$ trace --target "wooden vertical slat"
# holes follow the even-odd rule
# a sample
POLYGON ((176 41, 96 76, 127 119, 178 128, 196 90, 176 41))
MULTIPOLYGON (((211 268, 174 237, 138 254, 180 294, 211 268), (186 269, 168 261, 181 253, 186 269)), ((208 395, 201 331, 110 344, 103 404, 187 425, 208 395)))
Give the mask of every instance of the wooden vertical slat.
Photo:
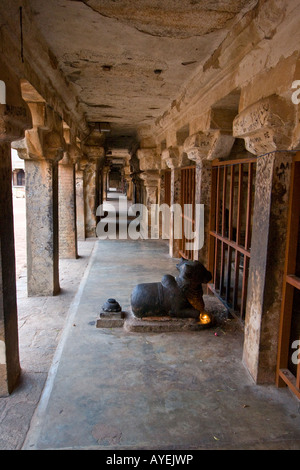
MULTIPOLYGON (((211 178, 211 197, 209 217, 209 227, 210 231, 214 230, 216 226, 216 214, 217 192, 217 181, 218 169, 212 169, 211 178)), ((208 259, 209 265, 208 263, 208 268, 211 273, 213 273, 213 279, 212 281, 215 286, 215 278, 214 265, 213 261, 215 257, 215 251, 216 245, 214 237, 210 235, 209 238, 209 244, 208 253, 209 251, 208 259)))
POLYGON ((246 227, 245 247, 248 251, 250 245, 250 241, 251 233, 250 234, 251 228, 251 218, 252 198, 252 193, 253 173, 253 167, 252 163, 248 163, 248 185, 247 202, 247 206, 246 227))
POLYGON ((220 212, 220 188, 221 172, 221 168, 219 167, 217 167, 217 186, 216 190, 217 190, 216 209, 216 217, 215 230, 218 234, 219 232, 220 212))
POLYGON ((224 238, 225 234, 225 230, 226 212, 226 198, 227 180, 227 167, 224 167, 223 178, 223 191, 222 210, 222 235, 224 238))
POLYGON ((229 203, 229 212, 228 231, 228 237, 231 241, 232 240, 233 232, 233 212, 234 192, 234 178, 235 168, 233 164, 231 167, 230 180, 230 184, 229 203))
POLYGON ((241 236, 240 232, 241 230, 241 212, 243 199, 243 190, 242 192, 243 184, 243 164, 240 164, 238 170, 238 188, 237 215, 237 224, 236 241, 238 245, 240 244, 240 240, 241 236))

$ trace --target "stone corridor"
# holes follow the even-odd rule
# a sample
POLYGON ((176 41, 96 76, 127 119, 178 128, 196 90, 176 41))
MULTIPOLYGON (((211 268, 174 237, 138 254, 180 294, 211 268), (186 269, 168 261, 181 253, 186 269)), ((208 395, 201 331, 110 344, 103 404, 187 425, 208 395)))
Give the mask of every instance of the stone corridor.
POLYGON ((113 449, 153 448, 178 449, 299 448, 300 348, 300 0, 167 0, 163 2, 155 0, 1 0, 0 5, 0 429, 0 449, 113 449), (131 207, 131 217, 117 227, 118 234, 142 232, 142 236, 104 240, 98 234, 115 215, 104 213, 110 204, 116 205, 113 194, 126 204, 121 212, 131 207), (110 329, 99 317, 99 308, 109 298, 116 298, 126 312, 131 306, 134 315, 110 329), (164 274, 174 274, 179 259, 183 276, 176 280, 169 276, 145 295, 141 288, 130 305, 130 293, 137 283, 161 280, 164 274), (11 151, 23 161, 13 170, 11 151), (13 194, 25 194, 23 201, 13 201, 13 194), (217 320, 206 329, 209 313, 217 320), (154 320, 139 319, 142 314, 156 316, 154 320), (203 311, 202 288, 209 312, 203 311))

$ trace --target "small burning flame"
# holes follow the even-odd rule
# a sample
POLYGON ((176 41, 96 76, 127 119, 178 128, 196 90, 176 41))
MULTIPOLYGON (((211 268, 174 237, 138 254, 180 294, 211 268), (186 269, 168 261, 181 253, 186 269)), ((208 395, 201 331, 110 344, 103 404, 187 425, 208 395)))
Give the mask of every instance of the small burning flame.
POLYGON ((199 319, 199 323, 202 324, 207 324, 211 322, 211 318, 209 314, 205 312, 201 312, 203 313, 200 313, 199 319))

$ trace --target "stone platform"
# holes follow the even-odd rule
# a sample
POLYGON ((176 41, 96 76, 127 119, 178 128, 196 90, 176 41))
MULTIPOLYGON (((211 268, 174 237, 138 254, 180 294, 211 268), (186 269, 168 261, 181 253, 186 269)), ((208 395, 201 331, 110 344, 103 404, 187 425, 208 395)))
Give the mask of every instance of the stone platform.
POLYGON ((130 314, 126 319, 124 323, 124 327, 125 331, 132 332, 140 332, 138 333, 147 332, 159 333, 166 332, 194 331, 199 331, 213 327, 212 323, 206 324, 201 324, 196 320, 192 318, 183 318, 161 317, 146 317, 142 319, 137 318, 130 314))
POLYGON ((193 331, 200 331, 214 326, 216 321, 213 321, 208 324, 201 324, 197 319, 191 318, 175 318, 170 316, 137 318, 130 312, 121 312, 101 313, 99 318, 96 322, 96 328, 118 328, 123 327, 126 332, 151 332, 155 333, 168 332, 193 331))

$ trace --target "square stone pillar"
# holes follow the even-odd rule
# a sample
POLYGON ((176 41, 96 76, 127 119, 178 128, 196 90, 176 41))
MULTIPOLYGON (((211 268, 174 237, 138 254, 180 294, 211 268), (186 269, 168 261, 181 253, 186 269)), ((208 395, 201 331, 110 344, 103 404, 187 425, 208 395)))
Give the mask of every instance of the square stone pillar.
MULTIPOLYGON (((27 286, 28 296, 52 296, 58 294, 60 290, 59 281, 59 231, 58 208, 58 162, 62 159, 65 148, 65 142, 63 138, 63 122, 59 115, 43 101, 31 101, 27 101, 32 117, 33 127, 25 132, 25 139, 21 142, 17 142, 16 147, 19 157, 25 159, 25 170, 26 176, 25 183, 26 205, 27 251, 27 286)), ((29 100, 31 99, 33 93, 29 93, 29 100)), ((24 92, 24 100, 28 95, 24 92)))
POLYGON ((174 258, 179 258, 180 256, 179 252, 181 244, 182 229, 181 228, 182 221, 181 216, 181 212, 174 210, 175 207, 181 207, 181 180, 180 157, 179 149, 176 147, 170 147, 162 152, 161 158, 164 163, 171 171, 171 198, 170 203, 171 207, 170 216, 170 220, 169 255, 174 258))
POLYGON ((109 168, 110 167, 104 166, 102 170, 102 201, 106 201, 107 200, 108 184, 109 172, 109 168))
MULTIPOLYGON (((178 224, 181 224, 181 220, 179 220, 179 214, 176 214, 177 211, 171 210, 170 215, 170 227, 169 250, 169 255, 173 258, 179 258, 180 256, 179 252, 181 245, 181 239, 176 236, 177 232, 179 235, 181 232, 180 227, 179 229, 178 224)), ((181 172, 180 168, 171 168, 171 207, 177 205, 179 206, 181 203, 181 172)))
POLYGON ((203 206, 204 210, 203 244, 203 245, 199 250, 195 251, 194 259, 199 261, 208 268, 209 258, 209 243, 210 235, 209 237, 210 225, 210 208, 211 202, 212 180, 212 161, 204 160, 200 164, 196 163, 196 175, 195 179, 196 181, 195 203, 203 206))
POLYGON ((10 143, 6 143, 0 142, 0 397, 6 396, 12 391, 18 380, 20 372, 20 368, 18 346, 18 334, 17 313, 16 290, 15 259, 12 194, 11 171, 11 152, 10 143))
POLYGON ((276 371, 278 339, 279 324, 282 295, 283 278, 287 232, 290 181, 293 153, 275 152, 259 158, 257 162, 251 250, 245 325, 245 337, 243 355, 243 361, 256 383, 274 383, 276 371))
POLYGON ((66 154, 63 159, 59 163, 59 241, 59 254, 60 258, 70 259, 74 259, 78 258, 77 239, 76 212, 76 196, 75 165, 66 154))
POLYGON ((244 139, 247 150, 258 156, 257 161, 252 231, 245 324, 245 334, 243 356, 244 363, 256 383, 275 383, 281 302, 287 233, 288 212, 292 161, 293 153, 288 151, 292 146, 293 132, 296 122, 295 108, 291 100, 285 99, 276 95, 271 95, 251 105, 240 112, 233 122, 233 135, 244 139))
POLYGON ((25 184, 26 202, 27 251, 27 284, 28 296, 50 296, 58 294, 60 290, 59 281, 59 246, 58 203, 58 163, 47 160, 25 160, 26 186, 25 184))
POLYGON ((97 217, 97 209, 102 198, 99 193, 99 177, 101 168, 103 165, 105 156, 105 152, 103 147, 95 145, 85 145, 83 151, 85 156, 81 161, 82 168, 84 168, 84 186, 85 208, 85 236, 88 238, 96 237, 97 217))
POLYGON ((77 167, 76 172, 76 214, 77 236, 77 240, 85 240, 85 206, 84 202, 85 198, 84 193, 84 177, 83 170, 77 167))
POLYGON ((24 137, 24 131, 32 126, 30 113, 21 97, 19 80, 10 74, 10 69, 3 63, 0 56, 0 79, 5 85, 4 102, 7 104, 0 103, 0 398, 9 395, 17 385, 21 371, 19 356, 17 307, 14 236, 13 215, 12 186, 11 145, 13 141, 24 137))

